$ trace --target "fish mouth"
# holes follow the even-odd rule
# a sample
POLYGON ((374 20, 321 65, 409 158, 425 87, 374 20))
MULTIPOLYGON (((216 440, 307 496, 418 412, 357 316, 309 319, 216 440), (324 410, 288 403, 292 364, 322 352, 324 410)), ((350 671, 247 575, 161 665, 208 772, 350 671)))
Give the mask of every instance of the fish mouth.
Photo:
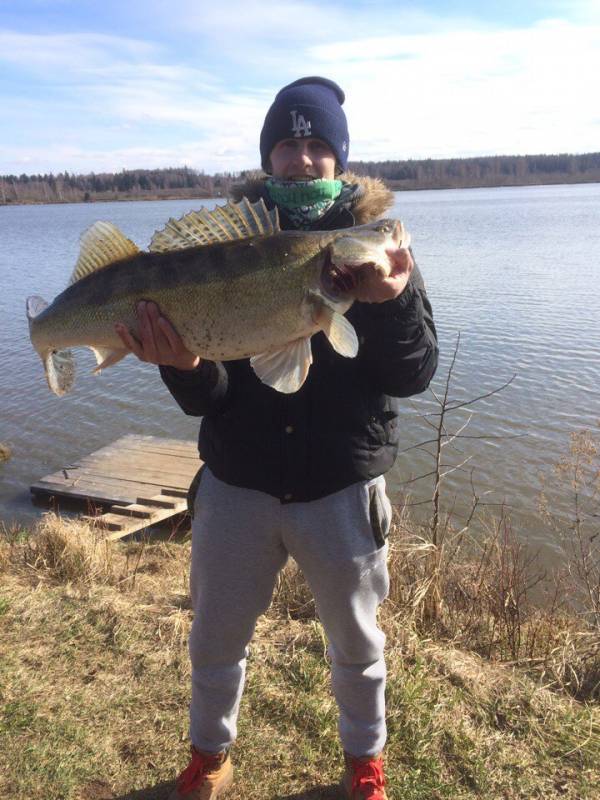
POLYGON ((329 252, 325 260, 321 275, 321 280, 323 291, 332 298, 338 300, 345 300, 355 295, 364 272, 371 269, 377 268, 377 264, 372 261, 368 261, 360 263, 346 264, 335 264, 329 252))
POLYGON ((399 251, 405 249, 408 245, 410 238, 398 220, 383 220, 368 227, 374 236, 361 242, 359 236, 350 229, 345 237, 341 237, 338 243, 328 249, 321 271, 321 288, 331 299, 345 301, 355 298, 360 292, 361 285, 367 280, 369 273, 376 271, 384 278, 394 276, 396 269, 404 266, 404 261, 399 261, 398 256, 399 251))

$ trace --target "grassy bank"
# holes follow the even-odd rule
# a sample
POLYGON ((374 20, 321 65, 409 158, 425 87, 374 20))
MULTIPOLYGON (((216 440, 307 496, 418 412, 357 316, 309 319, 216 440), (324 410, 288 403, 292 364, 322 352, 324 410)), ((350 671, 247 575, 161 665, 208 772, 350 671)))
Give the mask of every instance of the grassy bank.
MULTIPOLYGON (((146 799, 167 797, 175 774, 186 763, 189 672, 186 644, 191 618, 187 589, 189 542, 101 544, 90 529, 48 515, 34 537, 21 538, 16 530, 3 537, 0 549, 0 797, 37 800, 146 799)), ((466 627, 466 602, 450 605, 450 588, 436 602, 445 609, 435 623, 427 622, 427 587, 419 572, 429 555, 407 538, 400 519, 394 532, 391 566, 396 589, 382 610, 382 624, 388 636, 389 722, 388 771, 391 797, 405 800, 455 798, 599 798, 600 789, 600 712, 589 686, 586 699, 575 699, 559 673, 531 659, 532 670, 500 663, 502 625, 491 621, 493 606, 483 599, 486 583, 480 579, 479 630, 466 627), (472 650, 483 650, 495 642, 485 657, 472 650), (461 614, 463 639, 456 635, 461 614)), ((336 710, 330 694, 324 637, 299 574, 287 569, 270 612, 259 623, 251 656, 235 760, 238 775, 231 798, 317 799, 338 797, 340 753, 336 732, 336 710)), ((548 623, 557 627, 557 616, 542 621, 533 614, 523 621, 523 638, 530 623, 537 627, 538 649, 552 655, 565 630, 541 630, 548 623)), ((454 572, 452 593, 477 584, 464 564, 454 572)))

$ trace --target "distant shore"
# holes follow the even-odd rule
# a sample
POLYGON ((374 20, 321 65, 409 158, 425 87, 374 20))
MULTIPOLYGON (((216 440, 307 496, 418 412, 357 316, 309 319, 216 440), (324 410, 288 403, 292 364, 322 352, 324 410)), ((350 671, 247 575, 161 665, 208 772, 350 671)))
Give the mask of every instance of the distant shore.
MULTIPOLYGON (((150 193, 114 193, 86 199, 29 199, 0 201, 0 206, 67 204, 87 204, 111 202, 151 201, 194 200, 203 200, 224 198, 228 195, 181 192, 171 192, 167 194, 150 193)), ((476 183, 465 185, 423 185, 407 186, 404 182, 392 181, 384 181, 385 185, 392 191, 396 192, 411 191, 436 191, 481 188, 505 188, 529 186, 571 185, 577 184, 600 183, 600 176, 594 178, 580 179, 541 181, 532 181, 497 183, 476 183)))
MULTIPOLYGON (((600 182, 600 153, 583 154, 536 155, 526 156, 496 156, 456 159, 395 160, 375 162, 349 162, 349 175, 379 178, 391 191, 408 191, 553 185, 600 182)), ((0 205, 53 204, 153 200, 209 199, 229 196, 232 186, 262 175, 261 171, 251 170, 211 175, 188 167, 173 168, 125 170, 118 173, 75 175, 70 173, 26 175, 0 175, 0 205)))

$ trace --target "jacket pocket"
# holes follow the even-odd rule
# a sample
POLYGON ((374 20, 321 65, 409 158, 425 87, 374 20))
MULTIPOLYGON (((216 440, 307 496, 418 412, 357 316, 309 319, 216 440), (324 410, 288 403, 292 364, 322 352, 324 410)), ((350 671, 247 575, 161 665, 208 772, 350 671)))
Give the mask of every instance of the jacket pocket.
POLYGON ((376 545, 379 549, 384 546, 388 537, 391 525, 391 506, 386 494, 382 482, 378 481, 369 487, 369 515, 371 527, 376 545))

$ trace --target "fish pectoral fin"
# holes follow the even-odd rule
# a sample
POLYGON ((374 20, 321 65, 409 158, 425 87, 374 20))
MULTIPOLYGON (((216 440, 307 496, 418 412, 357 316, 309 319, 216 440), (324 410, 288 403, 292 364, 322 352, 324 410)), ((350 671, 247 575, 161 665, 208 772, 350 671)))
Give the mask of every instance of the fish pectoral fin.
POLYGON ((90 347, 96 359, 97 365, 92 371, 95 375, 102 370, 117 363, 125 357, 130 351, 125 348, 114 349, 95 347, 90 347))
POLYGON ((326 335, 335 351, 341 355, 347 357, 356 357, 358 350, 358 339, 353 325, 342 315, 325 305, 320 308, 317 317, 317 322, 326 335))
POLYGON ((249 360, 254 371, 261 381, 280 392, 288 394, 298 391, 305 381, 312 361, 312 353, 310 341, 310 337, 295 340, 282 349, 256 355, 249 360))

